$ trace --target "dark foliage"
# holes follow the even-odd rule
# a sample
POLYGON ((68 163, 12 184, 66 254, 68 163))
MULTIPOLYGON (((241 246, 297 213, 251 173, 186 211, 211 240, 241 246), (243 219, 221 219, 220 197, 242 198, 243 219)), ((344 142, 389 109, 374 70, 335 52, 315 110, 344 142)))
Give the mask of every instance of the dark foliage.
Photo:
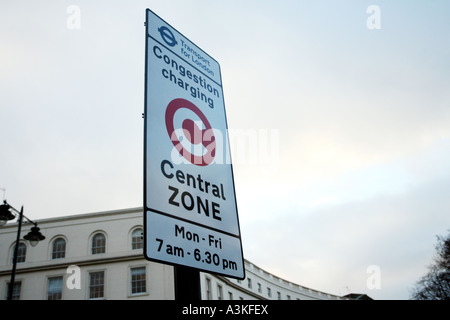
POLYGON ((433 260, 432 264, 428 268, 429 270, 427 274, 420 279, 416 284, 411 295, 412 299, 419 300, 450 300, 450 234, 445 238, 438 236, 436 247, 436 255, 433 260))

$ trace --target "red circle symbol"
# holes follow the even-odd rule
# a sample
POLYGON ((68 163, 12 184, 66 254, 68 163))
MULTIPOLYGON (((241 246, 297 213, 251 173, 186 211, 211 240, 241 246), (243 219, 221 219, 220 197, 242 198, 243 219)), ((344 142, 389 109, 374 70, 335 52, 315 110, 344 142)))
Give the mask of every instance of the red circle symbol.
POLYGON ((173 100, 168 104, 165 115, 165 119, 167 131, 172 142, 177 151, 187 160, 191 163, 200 166, 205 166, 210 164, 214 160, 216 144, 212 127, 206 117, 199 108, 189 101, 181 98, 178 98, 173 100), (198 146, 197 148, 202 150, 202 154, 198 155, 192 153, 182 145, 175 131, 174 124, 174 116, 177 110, 184 108, 190 110, 198 116, 203 124, 204 129, 198 127, 197 123, 190 119, 185 119, 182 124, 182 131, 184 136, 193 147, 198 146), (203 150, 206 149, 206 154, 203 150), (198 148, 202 146, 205 148, 198 148))

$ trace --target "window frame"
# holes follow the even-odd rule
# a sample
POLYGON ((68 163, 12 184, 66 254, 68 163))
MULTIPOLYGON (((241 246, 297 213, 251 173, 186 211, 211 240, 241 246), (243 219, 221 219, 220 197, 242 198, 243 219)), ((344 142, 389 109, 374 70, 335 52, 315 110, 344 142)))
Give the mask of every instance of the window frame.
MULTIPOLYGON (((14 286, 13 290, 12 299, 10 300, 21 300, 22 289, 23 281, 21 280, 17 280, 17 278, 14 282, 14 286), (17 292, 18 290, 18 294, 17 292)), ((9 299, 8 298, 10 284, 10 280, 6 283, 6 287, 5 300, 9 299)))
MULTIPOLYGON (((26 260, 28 248, 27 244, 23 241, 19 241, 18 253, 17 258, 17 264, 24 263, 26 262, 26 260)), ((12 265, 14 261, 14 254, 16 246, 16 242, 15 240, 11 247, 10 256, 10 264, 12 265)))
POLYGON ((222 284, 218 283, 217 284, 217 300, 224 300, 223 293, 223 288, 222 284))
POLYGON ((212 285, 211 278, 207 277, 205 277, 205 288, 206 300, 213 300, 212 291, 212 285))
MULTIPOLYGON (((61 300, 63 299, 64 281, 64 277, 61 275, 55 275, 53 276, 48 276, 47 279, 47 285, 46 296, 46 300, 61 300), (60 289, 59 294, 59 299, 49 299, 49 297, 50 291, 49 293, 50 285, 50 281, 56 279, 60 279, 61 281, 61 287, 57 289, 60 289)), ((54 294, 53 292, 52 294, 54 294)))
POLYGON ((97 231, 92 234, 92 235, 89 242, 90 246, 90 250, 89 251, 90 255, 106 254, 107 241, 107 237, 105 233, 101 231, 97 231), (98 246, 96 242, 95 244, 94 241, 96 241, 96 238, 100 236, 104 237, 103 238, 103 246, 98 246), (99 249, 104 248, 101 250, 99 249))
MULTIPOLYGON (((87 289, 89 290, 86 290, 88 300, 102 300, 106 299, 106 272, 103 268, 102 270, 94 270, 88 271, 87 284, 87 289), (91 297, 91 291, 94 286, 91 283, 92 278, 90 277, 95 274, 101 274, 103 275, 102 292, 102 296, 96 297, 91 297)), ((99 286, 100 285, 95 284, 95 288, 99 286)))
POLYGON ((64 237, 60 236, 57 236, 52 240, 51 245, 50 259, 53 260, 63 259, 66 258, 67 250, 67 241, 64 237), (55 251, 55 246, 57 242, 57 241, 61 240, 64 241, 64 250, 62 251, 55 251), (63 256, 55 256, 56 254, 61 255, 63 256))
MULTIPOLYGON (((134 297, 138 296, 147 295, 149 294, 148 289, 148 285, 147 266, 145 265, 136 265, 132 266, 129 266, 129 275, 128 288, 129 286, 128 292, 128 296, 130 297, 134 297), (144 280, 144 291, 140 292, 133 292, 133 270, 137 270, 139 269, 143 270, 144 280)), ((141 280, 143 279, 135 281, 143 281, 141 280)))
POLYGON ((131 250, 143 250, 144 246, 143 233, 143 227, 141 226, 135 226, 131 231, 130 237, 131 239, 131 250), (138 233, 138 236, 135 235, 135 233, 138 233), (137 240, 135 242, 135 239, 139 239, 137 240))

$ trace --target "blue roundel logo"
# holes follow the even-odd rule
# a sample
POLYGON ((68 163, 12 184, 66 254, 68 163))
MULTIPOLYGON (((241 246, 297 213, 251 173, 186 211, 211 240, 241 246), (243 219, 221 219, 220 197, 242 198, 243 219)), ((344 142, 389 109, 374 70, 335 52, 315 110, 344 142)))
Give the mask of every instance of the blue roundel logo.
POLYGON ((162 27, 158 28, 158 32, 160 33, 161 37, 168 46, 172 47, 178 44, 173 34, 170 29, 165 26, 160 26, 162 27))

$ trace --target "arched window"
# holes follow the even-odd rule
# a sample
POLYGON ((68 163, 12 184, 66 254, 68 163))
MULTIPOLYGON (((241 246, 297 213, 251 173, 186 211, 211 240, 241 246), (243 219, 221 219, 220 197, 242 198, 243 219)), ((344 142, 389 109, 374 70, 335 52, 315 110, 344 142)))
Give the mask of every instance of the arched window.
POLYGON ((135 228, 137 229, 133 230, 131 237, 132 237, 131 242, 132 250, 138 249, 142 249, 143 247, 143 229, 141 228, 135 228))
POLYGON ((100 254, 105 253, 106 249, 106 238, 104 234, 102 233, 97 233, 92 237, 91 250, 91 254, 100 254))
POLYGON ((66 250, 66 242, 64 238, 59 237, 53 241, 52 247, 52 251, 51 258, 54 259, 58 259, 65 258, 66 250))
MULTIPOLYGON (((26 258, 26 254, 27 248, 25 244, 21 242, 19 242, 17 254, 17 263, 24 263, 26 258)), ((15 245, 12 249, 11 260, 11 265, 13 262, 15 249, 15 245)))

